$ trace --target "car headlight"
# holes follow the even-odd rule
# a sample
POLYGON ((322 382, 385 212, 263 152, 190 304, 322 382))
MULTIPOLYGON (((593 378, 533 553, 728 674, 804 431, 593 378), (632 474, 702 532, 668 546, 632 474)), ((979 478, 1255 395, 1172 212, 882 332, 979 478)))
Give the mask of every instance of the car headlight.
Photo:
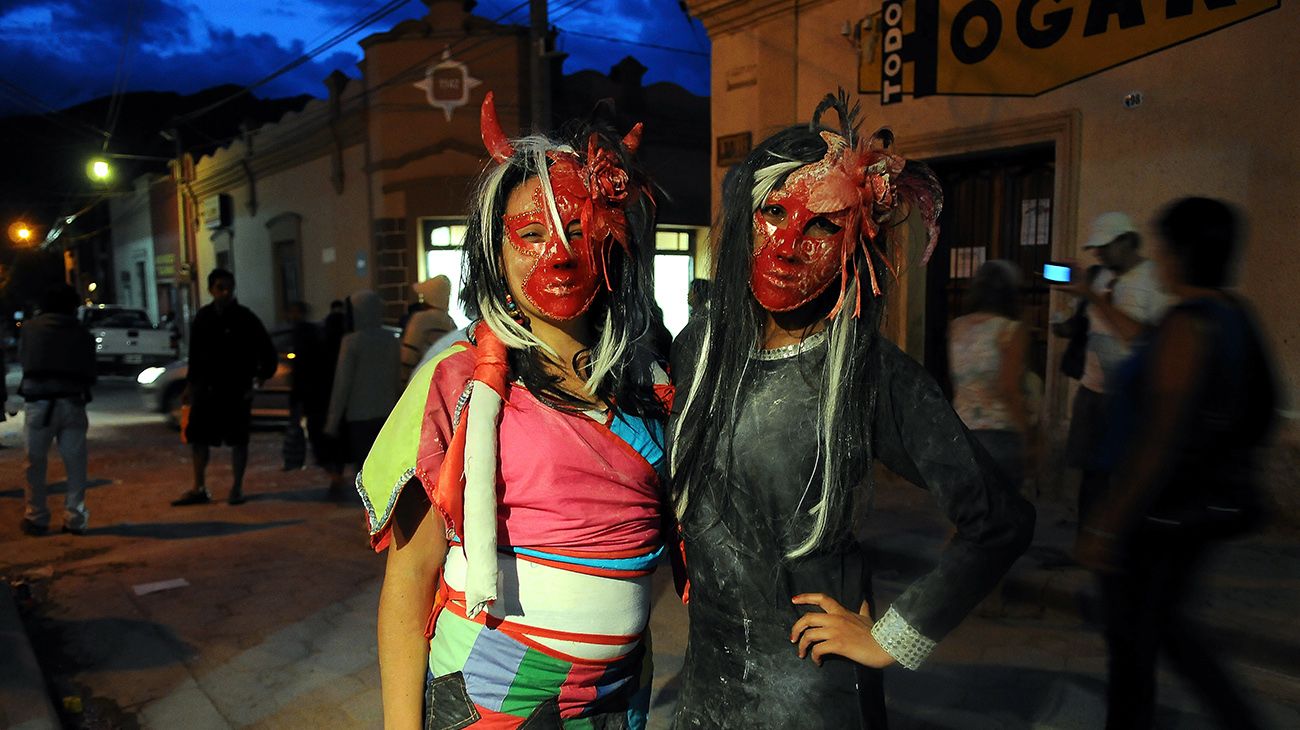
POLYGON ((166 369, 162 367, 154 366, 142 370, 137 377, 137 382, 141 385, 151 385, 161 377, 165 373, 166 369))

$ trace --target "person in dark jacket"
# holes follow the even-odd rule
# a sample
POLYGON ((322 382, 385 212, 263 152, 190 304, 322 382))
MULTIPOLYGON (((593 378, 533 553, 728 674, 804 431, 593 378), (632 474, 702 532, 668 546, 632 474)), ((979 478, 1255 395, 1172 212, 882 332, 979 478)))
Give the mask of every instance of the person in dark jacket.
POLYGON ((229 445, 232 450, 233 483, 227 502, 232 505, 243 504, 242 482, 247 463, 251 402, 256 382, 268 379, 276 372, 277 356, 273 343, 258 317, 234 299, 235 279, 230 271, 218 268, 209 273, 208 284, 213 301, 199 310, 192 324, 188 365, 188 388, 191 410, 184 435, 193 448, 194 487, 172 503, 174 507, 211 502, 205 483, 205 474, 212 446, 229 445))
POLYGON ((87 478, 87 403, 96 378, 94 341, 86 328, 74 318, 79 299, 72 286, 63 284, 46 291, 41 300, 38 315, 25 325, 20 351, 23 376, 18 392, 25 399, 25 426, 27 450, 27 503, 21 530, 28 535, 42 535, 48 530, 51 517, 47 504, 46 473, 50 445, 56 442, 67 473, 67 485, 63 531, 79 535, 84 533, 88 519, 85 497, 87 478))
POLYGON ((1155 222, 1161 239, 1153 260, 1164 290, 1177 300, 1153 332, 1137 342, 1132 355, 1106 383, 1113 396, 1101 466, 1114 475, 1081 529, 1076 547, 1079 563, 1098 572, 1108 654, 1107 729, 1153 727, 1157 704, 1157 667, 1160 654, 1190 685, 1220 727, 1241 730, 1263 725, 1245 690, 1214 650, 1213 631, 1190 619, 1183 607, 1213 600, 1197 579, 1221 543, 1258 527, 1265 513, 1259 458, 1276 425, 1279 393, 1272 357, 1251 305, 1231 290, 1242 225, 1237 212, 1223 201, 1192 196, 1169 203, 1155 222))

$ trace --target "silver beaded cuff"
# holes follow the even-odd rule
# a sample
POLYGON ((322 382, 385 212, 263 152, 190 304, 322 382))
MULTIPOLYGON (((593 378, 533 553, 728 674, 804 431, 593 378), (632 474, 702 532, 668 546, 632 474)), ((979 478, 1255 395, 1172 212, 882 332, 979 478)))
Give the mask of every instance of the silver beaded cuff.
POLYGON ((874 625, 871 632, 877 643, 901 665, 914 671, 923 663, 935 646, 936 642, 922 635, 891 607, 874 625))

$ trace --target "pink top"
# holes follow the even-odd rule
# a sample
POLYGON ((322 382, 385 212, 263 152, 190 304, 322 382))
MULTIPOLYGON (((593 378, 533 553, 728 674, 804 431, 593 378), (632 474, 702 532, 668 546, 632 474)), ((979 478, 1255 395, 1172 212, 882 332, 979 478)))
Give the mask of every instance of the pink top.
POLYGON ((501 475, 498 484, 498 540, 504 545, 622 552, 655 547, 662 543, 660 501, 657 475, 647 461, 604 423, 597 422, 589 416, 558 411, 539 402, 525 387, 511 386, 500 425, 501 475))

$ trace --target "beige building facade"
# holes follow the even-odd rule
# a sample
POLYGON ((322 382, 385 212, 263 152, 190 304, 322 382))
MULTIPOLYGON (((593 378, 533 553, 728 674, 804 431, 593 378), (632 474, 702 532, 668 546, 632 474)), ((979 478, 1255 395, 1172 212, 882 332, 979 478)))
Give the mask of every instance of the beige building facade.
POLYGON ((330 95, 273 124, 247 131, 242 138, 197 161, 190 187, 197 223, 195 254, 199 281, 217 265, 236 272, 239 299, 267 322, 282 322, 288 302, 305 300, 317 314, 358 289, 375 289, 386 302, 386 318, 395 322, 413 300, 412 283, 437 272, 426 271, 422 221, 463 218, 469 191, 485 160, 478 132, 478 107, 486 90, 495 90, 505 129, 519 130, 519 72, 527 32, 517 26, 498 25, 465 13, 461 2, 434 1, 425 19, 408 21, 363 40, 359 79, 336 71, 325 83, 330 95))
MULTIPOLYGON (((909 352, 933 366, 952 307, 964 273, 985 257, 1017 258, 1028 269, 1050 259, 1092 259, 1081 247, 1092 219, 1105 211, 1123 210, 1139 223, 1148 252, 1156 243, 1151 223, 1163 204, 1179 196, 1202 195, 1226 199, 1239 207, 1249 219, 1249 236, 1240 271, 1239 288, 1254 302, 1273 345, 1283 386, 1295 404, 1300 376, 1300 268, 1294 256, 1294 222, 1300 212, 1300 140, 1291 123, 1299 111, 1300 55, 1291 51, 1300 23, 1300 6, 1294 3, 1168 2, 1061 0, 1054 2, 987 0, 905 0, 887 14, 881 0, 688 0, 689 11, 703 22, 713 42, 712 109, 715 159, 733 157, 781 126, 807 120, 820 99, 838 87, 861 92, 864 131, 891 126, 903 155, 931 162, 944 180, 950 206, 948 242, 927 268, 906 275, 888 326, 909 352), (913 89, 932 75, 915 43, 899 55, 899 39, 886 37, 892 20, 911 43, 924 24, 917 7, 939 10, 929 49, 937 59, 938 93, 931 95, 897 94, 883 104, 881 69, 886 64, 902 86, 913 89), (1056 47, 1010 49, 1017 43, 1043 46, 1055 36, 1056 47), (987 169, 1006 171, 987 182, 987 169)), ((1038 329, 1038 367, 1046 378, 1048 414, 1058 423, 1066 417, 1069 381, 1056 371, 1063 342, 1044 334, 1049 317, 1070 305, 1039 282, 1038 300, 1032 298, 1026 316, 1038 329)), ((716 163, 712 175, 715 202, 726 167, 716 163)))

